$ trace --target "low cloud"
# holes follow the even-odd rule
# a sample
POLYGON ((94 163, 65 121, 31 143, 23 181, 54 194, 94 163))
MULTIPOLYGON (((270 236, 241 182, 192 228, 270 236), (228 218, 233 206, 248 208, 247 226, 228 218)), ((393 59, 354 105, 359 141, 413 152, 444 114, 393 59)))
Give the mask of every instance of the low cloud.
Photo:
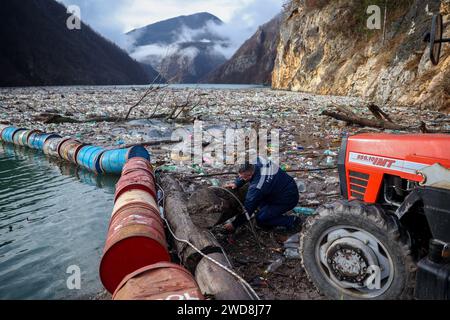
MULTIPOLYGON (((168 0, 163 2, 154 0, 57 0, 67 6, 76 5, 80 7, 82 20, 98 32, 126 50, 138 61, 149 62, 146 57, 152 57, 152 62, 158 56, 163 57, 175 52, 180 48, 179 44, 194 41, 207 43, 211 40, 206 37, 201 39, 202 34, 210 32, 228 40, 225 42, 215 41, 214 49, 217 54, 221 54, 229 59, 243 43, 254 34, 259 26, 267 22, 279 13, 285 0, 194 0, 187 2, 183 0, 168 0), (217 25, 212 22, 205 28, 196 30, 185 28, 178 34, 175 43, 168 45, 158 45, 154 44, 136 47, 133 38, 128 37, 124 34, 131 29, 139 28, 158 21, 177 16, 197 13, 197 12, 207 11, 217 16, 224 21, 224 25, 217 25)), ((196 50, 183 50, 184 54, 190 57, 199 52, 195 47, 191 47, 196 50)))

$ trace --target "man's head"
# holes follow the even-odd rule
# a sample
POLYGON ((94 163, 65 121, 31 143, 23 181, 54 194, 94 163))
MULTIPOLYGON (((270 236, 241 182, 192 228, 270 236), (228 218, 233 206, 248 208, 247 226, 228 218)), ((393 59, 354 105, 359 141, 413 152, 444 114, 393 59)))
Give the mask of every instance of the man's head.
POLYGON ((247 182, 251 180, 255 172, 255 166, 249 163, 247 163, 245 164, 240 166, 239 171, 239 177, 243 180, 247 182))

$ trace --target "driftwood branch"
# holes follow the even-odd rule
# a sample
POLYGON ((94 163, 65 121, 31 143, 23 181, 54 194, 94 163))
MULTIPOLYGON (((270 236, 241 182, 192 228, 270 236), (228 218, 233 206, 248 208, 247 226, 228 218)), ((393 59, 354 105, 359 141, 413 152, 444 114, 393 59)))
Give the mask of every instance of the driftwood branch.
POLYGON ((393 122, 389 115, 383 111, 380 107, 374 104, 371 104, 367 106, 370 111, 377 119, 381 120, 385 120, 389 122, 393 123, 393 122))
POLYGON ((419 127, 409 127, 378 119, 372 119, 362 118, 354 114, 344 114, 326 110, 322 112, 322 115, 328 116, 341 121, 344 121, 350 124, 354 124, 366 127, 378 128, 383 129, 408 131, 413 130, 419 130, 419 127))

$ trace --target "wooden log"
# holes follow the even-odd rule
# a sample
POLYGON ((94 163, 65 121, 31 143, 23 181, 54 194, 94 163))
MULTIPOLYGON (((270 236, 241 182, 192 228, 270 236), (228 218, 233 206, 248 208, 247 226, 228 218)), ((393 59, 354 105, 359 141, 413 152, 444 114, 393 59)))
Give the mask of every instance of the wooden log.
MULTIPOLYGON (((198 227, 208 229, 225 222, 235 216, 242 213, 242 208, 239 202, 230 194, 225 190, 214 188, 201 188, 194 193, 188 200, 188 208, 190 216, 194 224, 198 227)), ((243 201, 242 196, 238 192, 229 191, 236 195, 241 202, 243 201)))
POLYGON ((322 114, 336 119, 342 121, 344 121, 350 124, 355 124, 360 125, 364 127, 370 127, 383 129, 408 131, 413 130, 417 131, 420 129, 417 127, 409 127, 382 120, 376 119, 368 119, 359 117, 355 115, 342 114, 330 111, 324 110, 322 114))
MULTIPOLYGON (((189 215, 186 198, 179 182, 168 174, 161 177, 161 184, 164 190, 165 196, 165 216, 172 230, 178 239, 187 240, 204 253, 228 267, 227 258, 221 250, 217 241, 209 232, 194 225, 189 215)), ((220 300, 247 300, 252 299, 243 285, 239 280, 227 271, 221 268, 202 256, 185 243, 179 241, 175 241, 175 246, 180 257, 183 263, 194 275, 203 293, 207 295, 211 295, 220 300)))

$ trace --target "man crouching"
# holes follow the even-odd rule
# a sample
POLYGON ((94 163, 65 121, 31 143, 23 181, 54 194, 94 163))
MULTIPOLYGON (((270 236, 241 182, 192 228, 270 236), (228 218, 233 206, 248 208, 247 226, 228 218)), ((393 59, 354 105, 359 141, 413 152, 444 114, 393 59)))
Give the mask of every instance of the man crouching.
MULTIPOLYGON (((299 192, 295 180, 271 161, 258 157, 256 165, 248 163, 241 166, 239 170, 239 176, 236 181, 225 186, 227 188, 237 190, 249 182, 249 187, 245 201, 244 206, 250 217, 259 209, 256 215, 256 220, 259 226, 264 228, 279 227, 283 227, 289 230, 295 228, 298 223, 298 218, 291 216, 287 216, 284 214, 295 208, 299 201, 299 192)), ((233 222, 225 225, 224 227, 228 232, 232 233, 247 221, 245 213, 237 216, 233 222)))

